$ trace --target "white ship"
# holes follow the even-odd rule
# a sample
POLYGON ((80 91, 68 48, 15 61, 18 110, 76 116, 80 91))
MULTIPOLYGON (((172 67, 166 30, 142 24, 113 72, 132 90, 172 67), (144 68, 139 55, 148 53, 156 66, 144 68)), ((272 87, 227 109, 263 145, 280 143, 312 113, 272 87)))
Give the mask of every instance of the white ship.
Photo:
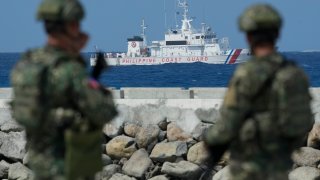
MULTIPOLYGON (((211 64, 232 64, 245 62, 250 57, 250 51, 247 49, 230 49, 228 38, 224 38, 218 39, 215 32, 213 32, 211 28, 204 23, 202 23, 201 29, 195 29, 192 25, 193 19, 188 17, 189 7, 187 0, 178 0, 178 6, 183 9, 182 24, 180 28, 172 29, 168 30, 165 35, 165 40, 159 41, 152 41, 151 45, 147 45, 145 30, 147 28, 143 19, 142 26, 142 32, 140 36, 136 36, 128 39, 128 47, 126 53, 105 53, 105 59, 109 65, 113 66, 124 65, 156 65, 170 63, 188 63, 201 62, 211 64)), ((90 57, 90 64, 95 65, 96 58, 94 54, 90 57)))

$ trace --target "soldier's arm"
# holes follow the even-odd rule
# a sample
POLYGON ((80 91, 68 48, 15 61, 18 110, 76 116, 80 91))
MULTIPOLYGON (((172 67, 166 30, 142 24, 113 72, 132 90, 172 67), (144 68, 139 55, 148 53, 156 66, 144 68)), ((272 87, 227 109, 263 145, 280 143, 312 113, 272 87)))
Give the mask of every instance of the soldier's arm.
POLYGON ((93 123, 97 125, 101 125, 113 119, 117 114, 117 112, 113 100, 111 92, 107 90, 102 90, 100 85, 94 80, 90 80, 86 71, 84 67, 79 64, 73 63, 70 68, 70 73, 71 78, 70 80, 72 85, 71 88, 72 93, 71 95, 74 103, 84 116, 90 120, 93 123))

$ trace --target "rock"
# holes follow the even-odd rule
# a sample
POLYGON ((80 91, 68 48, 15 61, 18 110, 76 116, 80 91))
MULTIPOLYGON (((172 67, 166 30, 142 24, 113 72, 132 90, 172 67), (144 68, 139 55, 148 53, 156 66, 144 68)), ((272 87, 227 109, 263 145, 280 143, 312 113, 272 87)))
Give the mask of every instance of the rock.
POLYGON ((115 121, 111 121, 110 123, 104 125, 103 129, 103 133, 110 138, 113 138, 122 134, 123 132, 123 124, 119 123, 115 121))
POLYGON ((159 143, 155 146, 151 153, 150 158, 154 161, 161 162, 170 161, 168 162, 173 162, 179 157, 186 155, 188 148, 187 150, 187 145, 185 142, 179 141, 174 141, 176 142, 159 143))
POLYGON ((114 138, 106 145, 107 156, 108 155, 112 158, 116 159, 120 159, 124 157, 126 158, 130 158, 133 153, 137 150, 136 143, 134 139, 130 137, 126 136, 118 136, 114 138))
POLYGON ((166 131, 160 131, 158 138, 159 143, 160 142, 166 139, 167 133, 166 131))
POLYGON ((303 147, 298 150, 297 150, 292 154, 292 158, 295 164, 296 164, 299 166, 303 166, 318 167, 318 166, 320 162, 320 150, 315 149, 308 147, 303 147))
POLYGON ((29 153, 27 152, 24 157, 22 162, 23 162, 24 165, 28 165, 30 157, 29 159, 29 153))
POLYGON ((131 157, 124 165, 122 169, 125 174, 131 176, 139 178, 143 178, 149 167, 153 166, 153 164, 146 150, 145 149, 141 149, 137 151, 131 156, 131 157))
POLYGON ((172 176, 181 178, 186 179, 195 180, 193 179, 198 179, 201 174, 202 171, 199 166, 190 162, 186 161, 181 161, 177 163, 164 162, 161 172, 172 176))
POLYGON ((114 174, 122 172, 121 171, 121 166, 119 165, 114 164, 110 164, 110 165, 104 167, 100 174, 100 178, 98 179, 105 180, 109 180, 114 174))
POLYGON ((318 122, 316 122, 313 126, 312 130, 309 133, 308 137, 307 146, 310 147, 317 149, 320 149, 320 123, 318 122))
POLYGON ((0 154, 14 161, 22 160, 24 158, 26 151, 25 152, 26 143, 25 136, 23 132, 12 132, 8 133, 0 132, 0 154))
POLYGON ((103 166, 106 166, 112 164, 112 160, 108 155, 104 154, 102 154, 102 160, 103 166))
POLYGON ((198 165, 202 165, 206 163, 210 157, 210 155, 205 146, 205 143, 203 142, 199 142, 190 148, 187 155, 187 160, 190 162, 194 163, 198 165))
POLYGON ((217 120, 220 118, 220 114, 218 110, 213 108, 207 109, 208 110, 204 109, 200 109, 200 108, 195 111, 196 116, 203 122, 205 123, 209 123, 213 124, 217 122, 217 120))
POLYGON ((121 158, 119 162, 117 163, 121 166, 122 166, 129 160, 126 158, 121 158))
POLYGON ((200 122, 194 129, 192 132, 192 134, 193 138, 197 140, 198 141, 202 141, 204 140, 202 136, 203 136, 204 132, 212 126, 212 124, 200 122))
POLYGON ((24 130, 25 129, 14 121, 12 120, 13 121, 8 121, 1 126, 1 131, 4 132, 8 133, 9 132, 20 132, 24 130))
POLYGON ((167 128, 167 137, 168 141, 184 141, 186 142, 192 140, 192 136, 189 134, 188 134, 181 129, 176 123, 170 123, 167 128))
POLYGON ((113 175, 109 180, 137 180, 135 178, 127 176, 128 175, 119 174, 121 173, 117 173, 113 175))
POLYGON ((34 176, 31 170, 29 169, 19 162, 17 163, 11 164, 9 168, 8 179, 17 180, 29 180, 34 178, 34 176))
POLYGON ((147 178, 145 179, 149 179, 155 176, 160 175, 161 171, 161 169, 160 164, 157 164, 149 169, 151 170, 147 172, 145 177, 147 178))
POLYGON ((169 124, 166 119, 158 123, 158 126, 162 131, 166 131, 167 129, 167 125, 169 124))
POLYGON ((13 118, 12 118, 10 110, 6 108, 0 108, 0 127, 4 124, 10 121, 13 121, 13 118))
POLYGON ((160 176, 156 176, 148 180, 170 180, 164 175, 158 175, 160 176))
POLYGON ((101 146, 102 150, 102 153, 105 154, 106 154, 106 144, 102 144, 101 146))
POLYGON ((146 127, 142 127, 136 135, 136 141, 138 145, 139 148, 144 148, 148 150, 149 151, 151 151, 154 146, 158 141, 158 138, 160 131, 159 127, 156 125, 147 125, 146 127))
POLYGON ((225 166, 222 170, 218 171, 213 177, 212 180, 230 180, 232 179, 231 176, 229 168, 229 166, 225 166))
POLYGON ((0 162, 0 179, 8 178, 8 173, 10 165, 10 164, 3 160, 0 162))
POLYGON ((296 169, 295 169, 289 173, 289 180, 314 180, 320 178, 320 170, 316 168, 312 167, 300 167, 296 169))
POLYGON ((188 149, 189 149, 193 146, 198 143, 196 140, 190 140, 192 141, 188 141, 187 144, 188 149))
POLYGON ((125 123, 124 130, 124 131, 127 136, 135 138, 137 133, 139 132, 140 126, 133 123, 127 123, 126 125, 125 123))

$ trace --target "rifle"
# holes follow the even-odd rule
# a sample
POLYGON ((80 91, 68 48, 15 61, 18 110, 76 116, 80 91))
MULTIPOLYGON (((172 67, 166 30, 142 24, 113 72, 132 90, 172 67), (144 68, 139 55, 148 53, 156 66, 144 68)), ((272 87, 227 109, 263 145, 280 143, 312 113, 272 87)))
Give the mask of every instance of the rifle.
POLYGON ((101 51, 96 53, 96 62, 91 73, 91 77, 96 80, 98 81, 99 78, 102 73, 105 69, 107 69, 108 66, 104 58, 104 56, 102 52, 101 51))

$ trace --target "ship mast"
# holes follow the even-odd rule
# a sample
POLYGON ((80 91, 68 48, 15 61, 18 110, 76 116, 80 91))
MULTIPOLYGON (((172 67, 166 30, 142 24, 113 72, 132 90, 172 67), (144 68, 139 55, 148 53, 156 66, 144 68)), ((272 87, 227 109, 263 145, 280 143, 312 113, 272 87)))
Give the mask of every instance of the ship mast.
POLYGON ((191 23, 193 20, 188 18, 189 6, 187 2, 187 0, 178 0, 178 3, 179 7, 183 8, 184 9, 183 16, 181 31, 183 32, 188 31, 190 31, 190 33, 192 28, 191 23))
POLYGON ((142 31, 141 36, 143 39, 143 46, 146 47, 147 45, 147 40, 146 36, 145 31, 147 28, 146 23, 145 25, 145 21, 146 20, 142 19, 142 24, 141 25, 142 31))

